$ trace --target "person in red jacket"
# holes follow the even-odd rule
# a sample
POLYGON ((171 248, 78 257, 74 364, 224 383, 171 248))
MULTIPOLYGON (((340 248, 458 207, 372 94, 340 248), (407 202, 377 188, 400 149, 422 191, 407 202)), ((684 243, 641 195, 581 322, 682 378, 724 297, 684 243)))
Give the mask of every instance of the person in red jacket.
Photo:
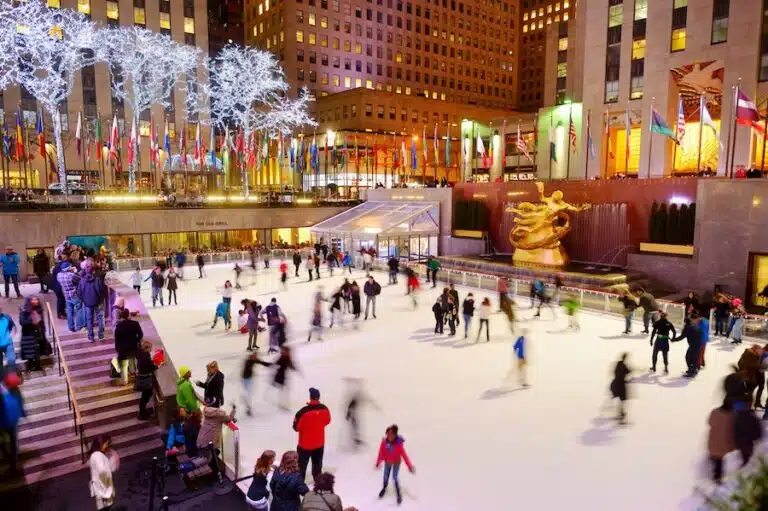
POLYGON ((320 391, 315 388, 309 388, 310 401, 296 413, 293 424, 293 429, 299 433, 297 450, 299 457, 301 480, 304 481, 308 465, 311 458, 313 479, 317 477, 322 471, 325 437, 325 428, 331 423, 331 415, 329 410, 324 404, 320 403, 320 391))
POLYGON ((379 494, 379 498, 383 498, 387 489, 390 473, 395 487, 398 505, 402 503, 402 498, 398 478, 401 461, 404 461, 410 472, 414 473, 414 468, 404 448, 404 439, 398 435, 398 425, 392 425, 386 429, 386 436, 382 439, 376 464, 377 469, 383 461, 385 465, 384 471, 383 486, 379 494))
POLYGON ((285 260, 283 259, 280 264, 279 268, 280 274, 281 274, 280 279, 283 289, 284 290, 286 290, 287 282, 287 276, 288 266, 285 260))

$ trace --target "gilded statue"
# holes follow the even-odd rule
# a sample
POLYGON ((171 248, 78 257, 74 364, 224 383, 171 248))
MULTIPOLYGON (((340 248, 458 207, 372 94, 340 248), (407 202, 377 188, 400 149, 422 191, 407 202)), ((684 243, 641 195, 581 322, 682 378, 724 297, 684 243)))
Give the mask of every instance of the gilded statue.
POLYGON ((509 232, 509 239, 515 250, 513 257, 513 262, 527 265, 565 267, 570 261, 560 241, 571 229, 571 222, 569 213, 576 213, 590 208, 589 204, 579 206, 570 204, 563 200, 563 192, 559 190, 554 191, 549 197, 544 194, 544 184, 536 181, 536 186, 539 193, 539 203, 522 202, 515 207, 509 207, 506 211, 515 214, 515 227, 509 232))

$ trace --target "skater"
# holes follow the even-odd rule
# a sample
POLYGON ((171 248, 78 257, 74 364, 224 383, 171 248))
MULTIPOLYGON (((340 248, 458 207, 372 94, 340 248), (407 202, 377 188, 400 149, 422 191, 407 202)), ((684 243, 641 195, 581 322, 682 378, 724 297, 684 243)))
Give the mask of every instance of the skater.
POLYGON ((152 304, 154 308, 159 299, 162 308, 164 306, 162 290, 165 283, 165 279, 159 266, 155 266, 149 276, 144 281, 151 281, 152 296, 152 304))
POLYGON ((276 298, 273 297, 268 305, 261 311, 260 316, 266 316, 267 324, 269 331, 269 353, 278 352, 278 331, 281 324, 285 317, 281 309, 277 304, 276 298))
POLYGON ((657 313, 659 309, 658 305, 654 296, 643 288, 639 288, 638 291, 639 297, 638 301, 639 305, 643 310, 643 324, 644 328, 643 333, 648 335, 649 331, 649 325, 655 322, 657 313))
POLYGON ((415 272, 411 268, 406 268, 407 278, 407 292, 406 294, 411 296, 414 311, 418 306, 418 296, 420 288, 419 280, 415 272))
POLYGON ((340 326, 343 326, 343 316, 341 312, 341 302, 343 298, 343 292, 340 287, 336 292, 331 295, 331 305, 329 311, 331 316, 330 321, 329 328, 332 328, 337 318, 340 326))
POLYGON ((734 424, 735 420, 731 404, 727 399, 721 406, 712 410, 708 420, 709 429, 708 440, 708 452, 712 466, 712 481, 719 485, 722 481, 723 467, 723 460, 725 456, 736 449, 735 441, 734 424))
POLYGON ((299 371, 292 357, 292 352, 289 346, 285 345, 280 348, 280 355, 273 365, 277 368, 274 375, 273 381, 273 385, 278 391, 278 407, 284 410, 288 410, 287 403, 288 396, 287 375, 288 370, 299 371))
POLYGON ((235 289, 239 290, 243 288, 241 286, 240 283, 240 278, 242 273, 242 269, 238 263, 235 263, 233 270, 234 271, 235 279, 235 289))
POLYGON ((331 251, 333 252, 329 253, 326 259, 326 263, 328 267, 329 273, 330 276, 333 277, 333 271, 334 267, 338 265, 338 261, 336 257, 335 251, 331 251))
POLYGON ((564 285, 564 282, 562 274, 558 273, 553 278, 552 282, 555 289, 552 301, 554 301, 555 305, 559 305, 560 302, 561 290, 564 285))
POLYGON ((504 312, 504 306, 505 302, 508 298, 508 290, 509 282, 507 278, 500 278, 497 284, 499 295, 499 312, 504 312))
POLYGON ((362 249, 363 265, 363 271, 371 272, 372 267, 373 256, 367 251, 364 249, 362 249))
POLYGON ((348 250, 343 256, 342 260, 342 264, 343 268, 347 270, 350 275, 352 274, 352 258, 351 254, 348 250))
MULTIPOLYGON (((734 299, 734 306, 731 315, 731 320, 733 323, 733 327, 731 331, 733 338, 732 344, 741 344, 743 333, 746 313, 739 299, 738 304, 737 305, 734 299)), ((727 333, 726 338, 729 337, 727 333)))
POLYGON ((437 334, 443 334, 444 318, 444 311, 441 298, 442 297, 438 297, 435 303, 432 308, 436 323, 434 333, 437 334))
POLYGON ((668 356, 670 339, 675 339, 676 333, 674 326, 667 318, 667 314, 662 311, 658 320, 653 324, 653 328, 650 339, 650 344, 653 348, 651 372, 655 372, 656 368, 658 353, 662 353, 665 374, 669 374, 668 367, 668 356))
POLYGON ((376 320, 376 298, 381 292, 381 287, 379 283, 375 281, 373 276, 369 274, 367 281, 364 285, 363 291, 366 296, 366 305, 364 319, 367 320, 369 313, 369 306, 372 306, 372 317, 376 320))
POLYGON ((361 303, 360 288, 356 280, 353 280, 350 286, 350 290, 352 309, 352 313, 355 319, 359 319, 361 312, 361 303))
POLYGON ((284 291, 287 290, 287 278, 288 266, 285 260, 282 259, 279 266, 280 278, 281 284, 284 291))
POLYGON ((715 336, 725 336, 725 327, 728 320, 728 316, 730 308, 730 304, 725 296, 721 294, 715 295, 713 309, 714 307, 715 331, 715 336))
POLYGON ((311 254, 307 256, 307 260, 305 264, 307 271, 308 271, 309 281, 312 282, 313 278, 314 262, 314 258, 311 254))
POLYGON ((231 327, 230 304, 227 302, 221 301, 216 307, 214 320, 211 329, 214 329, 216 326, 219 318, 222 318, 225 328, 225 332, 229 331, 231 327))
POLYGON ((204 276, 204 258, 202 253, 198 252, 198 253, 195 260, 198 267, 199 273, 199 279, 202 279, 204 276))
POLYGON ((343 310, 344 313, 351 313, 351 285, 348 279, 345 278, 343 283, 340 288, 342 292, 343 304, 344 305, 343 310))
POLYGON ((489 342, 490 338, 489 329, 489 321, 492 311, 491 303, 489 298, 485 297, 481 303, 479 310, 479 326, 477 335, 476 342, 478 342, 484 326, 485 324, 486 334, 486 342, 489 342))
POLYGON ((313 305, 310 329, 307 339, 307 343, 311 342, 312 334, 316 333, 321 342, 323 339, 323 329, 322 306, 322 302, 325 301, 319 290, 320 298, 315 300, 313 305))
POLYGON ((698 296, 691 290, 683 301, 684 306, 685 310, 685 318, 689 318, 694 312, 698 314, 699 313, 700 303, 698 296))
POLYGON ((359 412, 361 405, 368 403, 378 410, 378 406, 365 391, 363 385, 363 381, 358 378, 347 378, 348 388, 348 395, 346 399, 346 413, 345 417, 350 426, 351 440, 352 445, 355 450, 366 443, 362 440, 360 433, 361 427, 360 428, 359 412))
POLYGON ((252 399, 254 379, 254 366, 258 364, 268 368, 272 363, 261 360, 256 352, 254 352, 249 354, 244 363, 242 374, 242 391, 241 398, 246 406, 246 415, 250 417, 252 414, 252 399))
POLYGON ((25 362, 26 373, 28 374, 32 371, 41 371, 44 377, 47 373, 42 366, 39 358, 44 355, 50 355, 52 352, 52 347, 46 337, 45 316, 41 302, 37 296, 30 296, 25 299, 24 305, 20 309, 19 315, 20 333, 20 351, 21 357, 25 362))
POLYGON ((183 249, 180 249, 175 255, 175 260, 177 269, 178 269, 177 273, 179 278, 183 280, 184 275, 183 273, 183 269, 186 263, 186 255, 183 249))
POLYGON ((464 339, 467 339, 470 326, 474 312, 475 305, 473 295, 472 293, 468 293, 467 297, 465 299, 462 304, 462 312, 464 323, 464 339))
POLYGON ((638 306, 638 299, 628 290, 624 290, 621 294, 618 299, 622 304, 624 308, 623 313, 625 320, 625 331, 623 332, 625 335, 631 333, 632 325, 632 318, 635 310, 638 306))
POLYGON ((395 256, 391 256, 388 260, 387 264, 389 269, 389 284, 392 285, 397 284, 397 277, 399 270, 399 261, 395 256))
POLYGON ((295 269, 295 277, 299 277, 299 270, 302 261, 300 253, 298 251, 294 251, 292 258, 295 269))
POLYGON ((166 286, 168 291, 168 298, 169 306, 171 305, 171 301, 172 297, 175 305, 178 305, 177 298, 177 293, 178 285, 177 280, 179 276, 175 271, 173 267, 171 267, 166 277, 167 282, 166 286))
POLYGON ((563 302, 563 308, 565 309, 566 315, 568 318, 568 329, 571 330, 580 331, 580 326, 578 317, 577 312, 580 305, 578 299, 573 295, 568 295, 563 302))
MULTIPOLYGON (((449 284, 449 290, 448 292, 450 297, 452 297, 454 305, 458 310, 459 302, 460 304, 458 291, 455 288, 454 284, 450 283, 452 284, 449 284)), ((459 318, 457 313, 456 322, 458 326, 460 323, 459 318)))
POLYGON ((197 380, 195 383, 197 387, 204 389, 204 396, 203 400, 207 407, 221 408, 224 404, 224 393, 223 395, 225 375, 219 369, 217 361, 211 361, 206 366, 207 376, 205 382, 197 380))
POLYGON ((697 366, 699 370, 700 369, 705 367, 705 355, 706 347, 709 341, 710 337, 710 324, 708 319, 701 315, 698 319, 698 326, 701 333, 701 339, 700 350, 698 356, 697 366))
POLYGON ((264 267, 265 269, 269 269, 270 259, 270 251, 265 248, 263 250, 263 259, 264 267))
POLYGON ((258 301, 245 299, 241 302, 247 315, 247 321, 246 325, 248 330, 248 344, 247 351, 258 350, 257 339, 260 319, 260 315, 262 308, 258 301))
POLYGON ((762 437, 763 428, 761 422, 750 407, 748 402, 736 402, 733 407, 734 415, 734 435, 736 448, 740 451, 742 459, 742 467, 746 466, 752 457, 755 445, 762 437))
POLYGON ((331 422, 331 415, 328 408, 320 402, 320 391, 315 388, 309 388, 309 402, 294 415, 293 428, 298 434, 298 441, 297 450, 299 457, 299 464, 301 480, 305 480, 308 464, 311 459, 313 480, 317 478, 322 471, 325 440, 325 429, 331 422))
POLYGON ((385 465, 384 472, 383 486, 379 494, 379 499, 383 498, 386 492, 391 474, 394 483, 398 505, 402 503, 402 497, 399 482, 399 473, 401 462, 404 461, 410 472, 414 473, 415 470, 404 448, 404 440, 399 434, 399 429, 397 425, 393 424, 386 429, 386 433, 380 445, 379 452, 376 463, 377 469, 383 461, 385 465))
POLYGON ((140 267, 136 267, 135 272, 131 276, 131 281, 133 289, 140 294, 141 289, 141 285, 144 280, 140 270, 140 267))
POLYGON ((552 298, 548 295, 546 287, 540 280, 540 286, 537 286, 537 293, 536 297, 538 298, 539 302, 536 314, 533 316, 538 318, 541 314, 541 309, 543 305, 546 305, 552 313, 553 319, 556 319, 556 314, 554 309, 551 304, 552 298))
POLYGON ((527 329, 523 329, 520 335, 515 342, 513 346, 513 350, 515 355, 518 380, 520 386, 525 388, 529 387, 527 380, 527 356, 528 354, 526 345, 527 343, 528 333, 527 329))
POLYGON ((626 425, 626 417, 625 402, 628 398, 628 382, 627 378, 631 372, 626 363, 628 353, 623 353, 614 368, 614 377, 610 385, 610 390, 613 398, 619 400, 617 421, 621 425, 626 425))
POLYGON ((317 280, 318 279, 320 278, 320 271, 321 261, 320 256, 316 255, 314 258, 314 267, 317 280))
POLYGON ((452 296, 449 296, 448 300, 447 309, 445 312, 447 318, 447 322, 449 327, 449 336, 454 336, 456 332, 456 324, 458 316, 458 312, 457 305, 455 304, 452 296))
POLYGON ((5 291, 5 296, 10 299, 10 292, 9 285, 12 281, 17 298, 21 298, 21 294, 19 288, 19 256, 11 246, 6 246, 6 253, 0 257, 0 263, 2 267, 5 291))
POLYGON ((685 357, 687 368, 687 372, 682 376, 692 378, 696 376, 698 372, 698 358, 700 350, 701 340, 701 332, 697 324, 698 314, 694 314, 685 320, 685 327, 678 337, 672 341, 675 342, 686 339, 688 343, 688 348, 686 352, 685 357))
POLYGON ((514 336, 515 330, 515 319, 514 306, 515 304, 513 300, 507 297, 504 302, 502 306, 502 312, 506 315, 511 332, 514 336))
POLYGON ((410 295, 413 289, 413 282, 418 283, 418 277, 415 272, 410 266, 406 265, 405 267, 406 281, 406 295, 410 295))
POLYGON ((429 256, 426 264, 427 266, 427 281, 429 281, 429 276, 431 271, 433 287, 434 289, 436 286, 437 278, 437 274, 440 269, 441 265, 438 259, 433 257, 434 256, 429 256))

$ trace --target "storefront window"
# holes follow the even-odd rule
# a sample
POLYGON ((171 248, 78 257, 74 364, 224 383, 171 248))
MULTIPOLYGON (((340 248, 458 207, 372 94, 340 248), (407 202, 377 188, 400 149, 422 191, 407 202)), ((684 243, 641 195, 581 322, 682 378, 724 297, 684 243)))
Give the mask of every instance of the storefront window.
POLYGON ((136 256, 142 256, 141 241, 141 234, 129 234, 127 235, 114 235, 106 236, 108 243, 108 248, 117 256, 123 257, 136 256))
POLYGON ((231 230, 227 231, 227 237, 230 248, 239 249, 250 246, 260 244, 262 243, 261 236, 261 231, 257 229, 253 229, 249 230, 231 230))
POLYGON ((28 273, 32 274, 33 264, 33 259, 37 253, 40 248, 42 248, 48 256, 51 269, 55 263, 54 254, 54 247, 30 247, 26 249, 26 256, 28 267, 28 273))
POLYGON ((197 247, 197 232, 185 232, 183 233, 164 233, 151 235, 151 244, 153 253, 166 252, 169 250, 178 250, 182 249, 193 250, 197 247))
POLYGON ((202 232, 198 233, 198 247, 202 250, 220 250, 226 248, 226 231, 219 231, 217 232, 202 232))
POLYGON ((278 248, 284 246, 288 246, 293 244, 292 240, 293 240, 292 232, 292 228, 282 228, 278 229, 272 229, 272 241, 273 247, 278 248))

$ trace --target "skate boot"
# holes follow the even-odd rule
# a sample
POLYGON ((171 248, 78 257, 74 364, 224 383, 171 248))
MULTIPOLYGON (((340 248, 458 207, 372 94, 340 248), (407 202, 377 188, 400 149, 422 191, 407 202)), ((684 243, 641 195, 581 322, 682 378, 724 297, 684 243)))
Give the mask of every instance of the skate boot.
POLYGON ((396 483, 395 486, 396 491, 397 503, 399 506, 402 502, 402 497, 401 492, 399 486, 400 485, 396 483))
POLYGON ((378 495, 379 499, 383 498, 386 492, 387 487, 385 484, 381 490, 378 495))
POLYGON ((648 370, 652 373, 655 373, 656 371, 656 370, 655 366, 653 366, 648 370))

